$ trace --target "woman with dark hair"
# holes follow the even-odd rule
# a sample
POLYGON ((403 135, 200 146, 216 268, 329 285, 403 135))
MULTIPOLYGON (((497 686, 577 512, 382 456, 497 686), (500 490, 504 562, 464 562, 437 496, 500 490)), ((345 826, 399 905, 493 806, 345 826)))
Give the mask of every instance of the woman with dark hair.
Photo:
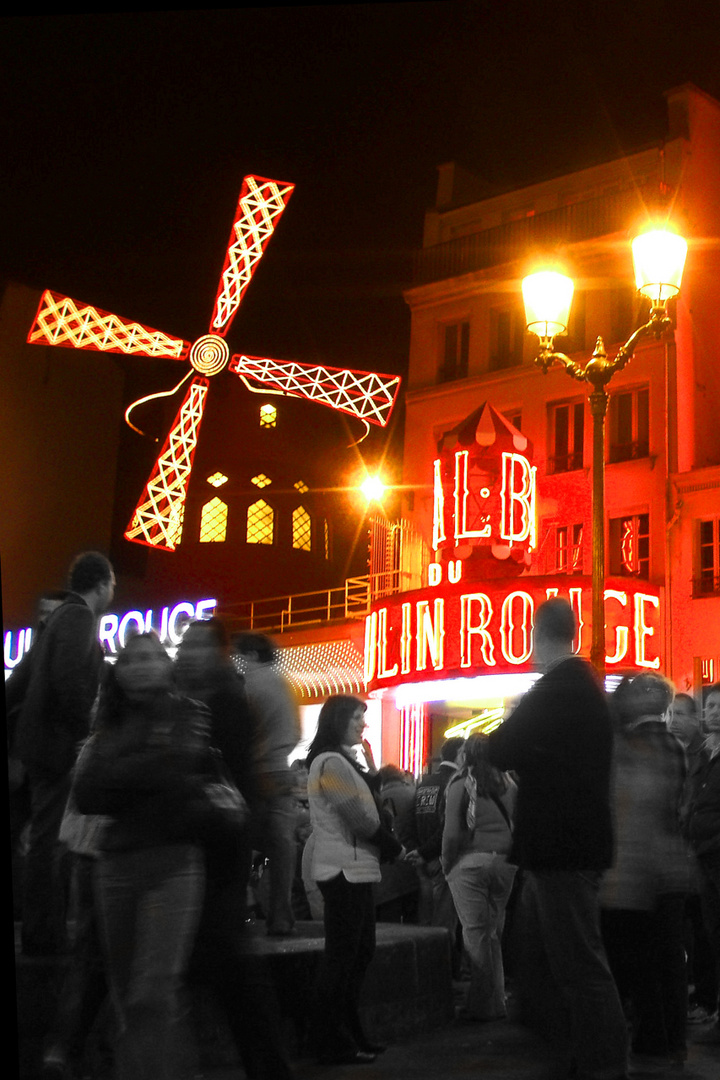
POLYGON ((81 813, 110 815, 101 837, 96 879, 99 925, 117 1020, 116 1073, 118 1080, 174 1080, 182 1074, 175 1049, 179 983, 185 970, 199 920, 204 883, 203 855, 197 840, 203 812, 202 777, 208 766, 208 716, 202 704, 172 692, 172 662, 155 634, 139 634, 130 638, 110 673, 101 696, 95 733, 86 747, 74 781, 74 798, 81 813))
POLYGON ((464 767, 450 782, 447 789, 442 852, 442 865, 462 928, 464 944, 471 961, 471 978, 467 998, 460 1015, 463 1019, 484 1021, 503 1018, 507 1015, 501 942, 507 906, 517 867, 508 864, 507 857, 511 847, 516 785, 510 777, 489 764, 484 753, 487 737, 476 732, 466 739, 464 767))
POLYGON ((616 837, 616 857, 601 886, 600 895, 603 936, 610 965, 621 996, 632 1011, 631 1049, 635 1055, 650 1056, 654 1063, 681 1064, 686 1056, 687 979, 684 946, 684 905, 689 883, 687 849, 681 835, 680 814, 685 778, 685 762, 682 748, 666 726, 665 717, 673 699, 673 688, 661 675, 649 673, 622 680, 612 699, 617 731, 614 746, 614 806, 616 837))
POLYGON ((361 743, 368 761, 369 749, 363 742, 365 704, 355 697, 339 695, 330 697, 321 708, 317 731, 308 751, 308 794, 313 832, 311 876, 317 882, 324 901, 325 950, 318 975, 311 1040, 319 1060, 322 1064, 371 1063, 382 1048, 371 1043, 364 1033, 359 1014, 359 997, 364 977, 375 951, 375 914, 373 883, 381 880, 380 861, 398 856, 403 848, 381 821, 374 794, 372 775, 360 767, 352 748, 361 743))

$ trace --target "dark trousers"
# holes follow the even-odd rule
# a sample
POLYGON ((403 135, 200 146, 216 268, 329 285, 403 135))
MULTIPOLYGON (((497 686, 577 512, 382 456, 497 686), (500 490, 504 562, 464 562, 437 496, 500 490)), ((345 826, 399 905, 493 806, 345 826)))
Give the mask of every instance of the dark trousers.
POLYGON ((600 932, 598 896, 600 874, 592 871, 534 871, 524 870, 518 919, 522 942, 518 963, 518 982, 526 1017, 542 1034, 558 1044, 583 1080, 614 1080, 626 1073, 627 1045, 626 1024, 616 987, 609 967, 600 932))
POLYGON ((720 852, 717 852, 698 858, 699 878, 699 885, 703 916, 706 930, 715 962, 718 981, 720 984, 720 852))
POLYGON ((94 892, 94 857, 75 854, 73 858, 73 870, 75 933, 71 962, 60 993, 58 1008, 47 1045, 59 1048, 67 1058, 78 1060, 82 1057, 87 1039, 106 1000, 108 991, 98 925, 94 892))
POLYGON ((272 974, 266 957, 254 954, 245 927, 246 892, 249 876, 250 848, 223 868, 210 862, 201 919, 189 967, 189 981, 192 986, 202 985, 211 989, 224 1012, 247 1077, 261 1080, 291 1080, 293 1073, 279 1030, 279 1008, 272 981, 272 974))
POLYGON ((361 1049, 366 1041, 359 1014, 359 1004, 362 985, 375 951, 375 913, 372 883, 350 883, 341 872, 334 879, 318 882, 324 901, 325 950, 319 966, 315 997, 312 1038, 313 1047, 319 1058, 332 1059, 361 1049))
POLYGON ((30 794, 30 823, 27 852, 24 863, 22 911, 22 951, 28 955, 56 954, 66 948, 67 880, 63 864, 64 847, 57 840, 70 789, 70 774, 55 776, 31 766, 26 770, 30 794))
POLYGON ((684 943, 684 895, 660 896, 654 911, 604 910, 602 914, 602 926, 608 957, 620 994, 631 1006, 633 1052, 652 1054, 683 1054, 686 1048, 687 978, 684 943))

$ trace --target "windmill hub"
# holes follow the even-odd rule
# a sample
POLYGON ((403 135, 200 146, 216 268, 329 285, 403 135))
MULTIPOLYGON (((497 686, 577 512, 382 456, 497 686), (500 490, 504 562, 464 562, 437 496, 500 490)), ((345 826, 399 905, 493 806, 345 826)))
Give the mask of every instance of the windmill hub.
POLYGON ((199 338, 192 346, 189 357, 192 367, 202 375, 211 376, 220 372, 227 364, 230 358, 228 346, 225 340, 217 335, 209 334, 199 338))

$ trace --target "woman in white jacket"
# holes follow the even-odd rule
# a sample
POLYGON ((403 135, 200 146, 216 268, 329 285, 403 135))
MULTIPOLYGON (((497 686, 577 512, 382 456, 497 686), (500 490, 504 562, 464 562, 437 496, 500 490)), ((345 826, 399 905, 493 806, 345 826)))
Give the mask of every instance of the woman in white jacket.
POLYGON ((370 1063, 382 1048, 369 1042, 363 1031, 359 1015, 359 998, 364 977, 375 951, 375 911, 372 885, 381 879, 380 860, 393 859, 403 850, 390 831, 382 824, 373 791, 373 776, 359 766, 352 749, 363 741, 365 704, 355 697, 337 695, 329 698, 321 708, 317 732, 310 747, 307 762, 309 768, 308 793, 313 833, 312 876, 317 882, 324 900, 325 948, 318 975, 311 1042, 322 1064, 370 1063))

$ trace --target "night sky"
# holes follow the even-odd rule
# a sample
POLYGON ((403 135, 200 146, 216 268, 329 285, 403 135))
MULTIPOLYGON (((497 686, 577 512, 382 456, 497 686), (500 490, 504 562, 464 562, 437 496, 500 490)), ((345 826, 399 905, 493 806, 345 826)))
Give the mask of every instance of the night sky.
POLYGON ((421 243, 424 210, 434 202, 437 164, 455 159, 483 178, 491 192, 571 170, 660 139, 667 116, 662 91, 687 80, 720 97, 720 15, 714 5, 656 2, 538 3, 492 0, 485 2, 338 4, 203 11, 13 17, 0 19, 0 86, 3 92, 0 176, 0 277, 55 290, 192 341, 206 330, 242 176, 251 172, 297 183, 296 191, 232 326, 230 347, 273 357, 402 372, 407 358, 410 319, 402 298, 413 252, 421 243))

